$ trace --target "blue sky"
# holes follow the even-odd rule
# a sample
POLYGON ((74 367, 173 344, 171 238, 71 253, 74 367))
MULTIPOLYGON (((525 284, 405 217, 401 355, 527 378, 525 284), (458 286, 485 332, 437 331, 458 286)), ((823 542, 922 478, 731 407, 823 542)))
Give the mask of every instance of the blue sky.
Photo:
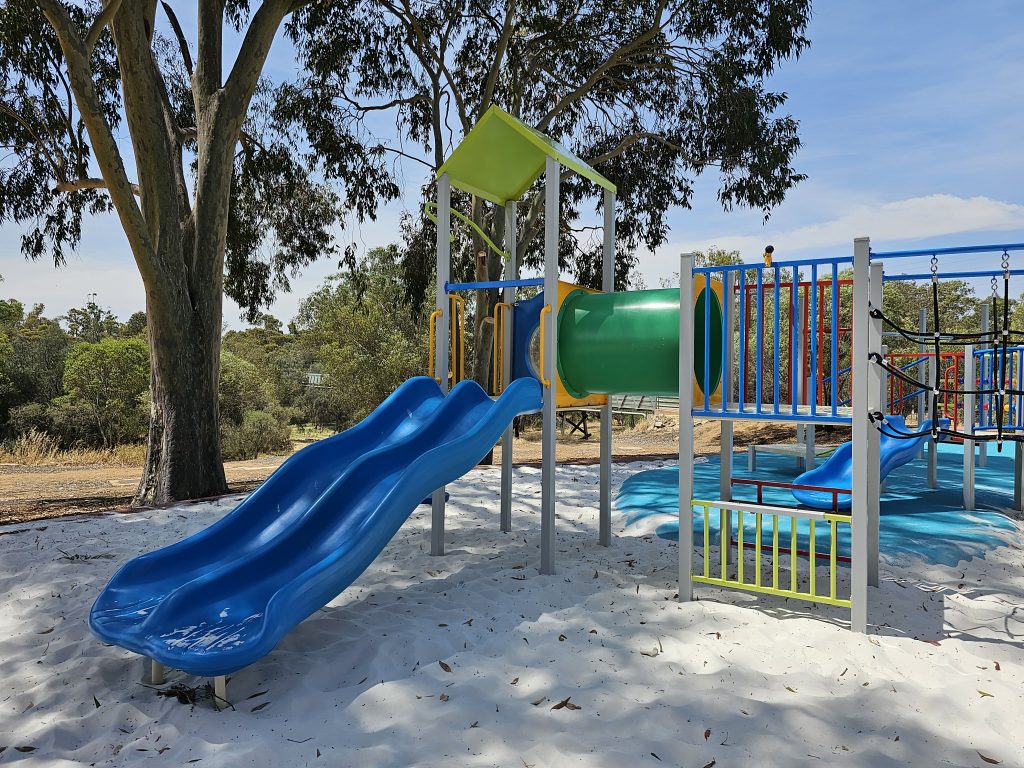
MULTIPOLYGON (((649 287, 678 269, 679 253, 712 245, 739 249, 747 260, 757 260, 764 244, 773 243, 777 257, 849 254, 854 236, 869 235, 876 250, 997 242, 1024 242, 1024 7, 1018 0, 861 2, 818 0, 810 29, 811 47, 798 61, 785 62, 771 85, 790 94, 787 110, 800 120, 803 146, 795 165, 809 176, 764 225, 760 211, 723 212, 715 199, 716 181, 711 174, 699 181, 693 209, 672 211, 670 241, 656 252, 641 254, 640 271, 649 287)), ((18 230, 9 225, 0 229, 0 295, 44 302, 52 315, 81 304, 92 291, 121 318, 145 306, 142 288, 118 221, 112 216, 89 221, 79 252, 62 271, 47 263, 25 263, 18 253, 18 230)), ((366 248, 394 241, 400 215, 416 205, 420 168, 410 167, 408 179, 409 196, 384 208, 378 221, 364 225, 354 238, 366 248)), ((281 296, 271 311, 286 321, 294 315, 299 301, 337 268, 329 259, 315 265, 294 282, 294 293, 281 296)), ((272 72, 286 74, 294 64, 286 45, 277 46, 268 65, 272 72)), ((949 267, 978 266, 977 256, 944 258, 949 267)), ((925 271, 926 259, 902 262, 899 271, 925 271)), ((227 301, 225 322, 240 327, 237 308, 227 301)), ((183 18, 187 34, 191 33, 192 19, 183 18)))

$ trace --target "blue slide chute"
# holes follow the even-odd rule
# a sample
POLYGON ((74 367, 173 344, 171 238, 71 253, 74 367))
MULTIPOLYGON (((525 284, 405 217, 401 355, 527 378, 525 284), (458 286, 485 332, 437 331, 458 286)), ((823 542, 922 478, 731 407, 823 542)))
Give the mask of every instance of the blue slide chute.
POLYGON ((343 591, 370 565, 425 496, 469 471, 491 449, 515 416, 535 412, 541 408, 541 385, 534 379, 516 380, 494 401, 473 381, 462 381, 446 397, 431 377, 417 377, 405 383, 363 422, 347 431, 303 449, 283 464, 261 487, 215 525, 168 547, 140 556, 120 569, 97 599, 90 614, 90 626, 101 639, 152 658, 166 666, 202 676, 227 675, 263 657, 292 628, 343 591))
MULTIPOLYGON (((908 429, 901 415, 888 415, 880 431, 880 478, 884 479, 892 470, 913 460, 922 444, 931 439, 929 433, 915 438, 902 438, 898 435, 913 432, 931 433, 931 420, 926 420, 915 430, 908 429), (892 429, 887 431, 889 424, 892 429)), ((831 456, 820 466, 802 474, 794 480, 794 484, 844 489, 852 487, 852 441, 839 446, 831 456)), ((833 497, 829 492, 793 489, 792 494, 801 503, 807 506, 820 509, 832 509, 833 497)), ((838 497, 838 510, 849 510, 851 506, 851 495, 841 493, 838 497)), ((948 419, 940 419, 940 424, 948 427, 948 419)))

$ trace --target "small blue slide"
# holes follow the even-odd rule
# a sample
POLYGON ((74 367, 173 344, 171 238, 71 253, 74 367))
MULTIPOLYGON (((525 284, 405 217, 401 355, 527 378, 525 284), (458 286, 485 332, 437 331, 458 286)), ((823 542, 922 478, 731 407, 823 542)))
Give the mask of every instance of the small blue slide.
MULTIPOLYGON (((899 433, 918 432, 931 432, 931 420, 925 420, 920 427, 912 430, 907 427, 901 415, 888 415, 885 422, 892 425, 892 431, 888 432, 883 424, 880 439, 880 476, 883 480, 892 470, 913 460, 922 444, 932 438, 927 434, 916 438, 908 439, 898 437, 899 433)), ((799 476, 794 480, 794 484, 846 489, 852 487, 852 441, 839 446, 835 451, 822 465, 799 476)), ((793 489, 792 494, 801 504, 820 509, 832 509, 833 495, 826 492, 793 489)), ((851 495, 841 493, 838 497, 838 510, 848 510, 851 506, 851 495)), ((941 419, 940 423, 945 422, 944 426, 948 426, 948 419, 941 419)))
POLYGON ((494 445, 515 416, 540 410, 542 388, 535 378, 514 380, 497 400, 492 400, 474 381, 461 381, 446 397, 431 377, 416 377, 406 382, 357 427, 304 448, 290 458, 253 493, 221 520, 193 536, 130 561, 117 572, 95 602, 90 614, 90 627, 99 638, 149 657, 168 667, 203 676, 225 676, 267 655, 289 630, 342 592, 369 566, 425 496, 469 471, 494 445))

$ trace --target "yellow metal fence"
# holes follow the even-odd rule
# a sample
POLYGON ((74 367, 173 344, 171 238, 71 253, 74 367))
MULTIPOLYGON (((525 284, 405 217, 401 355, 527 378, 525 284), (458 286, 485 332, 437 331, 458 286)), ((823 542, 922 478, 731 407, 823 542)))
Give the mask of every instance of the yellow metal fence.
POLYGON ((849 515, 725 501, 695 500, 691 504, 702 511, 702 534, 695 543, 702 553, 702 573, 692 575, 693 582, 844 607, 851 607, 850 597, 838 594, 837 573, 840 557, 838 553, 839 525, 850 525, 849 515), (827 526, 829 533, 827 551, 819 551, 816 526, 827 526), (819 590, 818 567, 827 562, 827 592, 819 590), (718 542, 714 542, 711 529, 712 509, 718 513, 718 542), (807 550, 798 549, 798 534, 802 530, 808 534, 807 550), (745 553, 752 550, 754 562, 752 568, 746 561, 745 553), (752 515, 754 524, 752 533, 744 528, 752 515), (718 543, 717 563, 713 563, 713 543, 718 543), (779 523, 784 519, 788 519, 788 527, 779 523))

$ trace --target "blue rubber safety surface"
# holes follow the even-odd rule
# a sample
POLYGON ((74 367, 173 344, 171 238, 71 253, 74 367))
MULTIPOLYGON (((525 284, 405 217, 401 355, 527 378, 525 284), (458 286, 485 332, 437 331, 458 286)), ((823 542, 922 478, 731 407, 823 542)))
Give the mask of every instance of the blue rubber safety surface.
POLYGON ((534 378, 513 381, 498 400, 493 400, 473 381, 462 381, 445 397, 431 377, 417 377, 405 383, 362 423, 341 434, 313 444, 295 454, 229 514, 206 529, 171 546, 138 557, 120 568, 97 599, 90 613, 90 627, 99 638, 157 660, 168 667, 203 676, 225 675, 244 667, 268 653, 289 630, 342 592, 369 566, 427 494, 467 473, 495 444, 515 416, 541 409, 541 386, 534 378))
MULTIPOLYGON (((987 551, 1004 545, 1024 546, 1024 524, 1009 517, 1013 491, 1013 445, 1009 445, 1000 455, 989 445, 988 467, 976 467, 976 511, 962 510, 962 446, 954 444, 939 444, 937 490, 927 489, 927 460, 916 459, 890 472, 885 492, 881 495, 880 540, 881 553, 894 562, 911 555, 936 564, 953 566, 971 557, 984 557, 987 551)), ((678 468, 674 466, 639 472, 622 483, 615 507, 626 516, 627 526, 653 516, 664 518, 656 528, 658 536, 678 540, 678 468)), ((752 474, 745 471, 745 463, 738 455, 733 476, 790 483, 798 473, 793 457, 758 455, 758 471, 752 474)), ((719 459, 713 456, 695 465, 695 498, 714 500, 719 497, 719 459)), ((764 503, 796 507, 789 490, 764 488, 764 503)), ((827 524, 815 525, 815 543, 819 552, 828 552, 829 532, 827 524)), ((733 488, 735 500, 756 502, 755 487, 738 485, 733 488)), ((850 555, 849 525, 839 525, 839 555, 850 555)), ((807 550, 809 542, 808 523, 801 521, 798 526, 798 549, 807 550)), ((753 543, 755 532, 754 515, 744 514, 744 539, 753 543)), ((695 542, 703 536, 703 511, 698 509, 693 515, 695 542)), ((712 512, 709 526, 713 542, 719 542, 718 514, 712 512)), ((780 525, 780 546, 789 542, 788 517, 780 525)), ((771 542, 771 521, 763 521, 763 542, 771 542)))

